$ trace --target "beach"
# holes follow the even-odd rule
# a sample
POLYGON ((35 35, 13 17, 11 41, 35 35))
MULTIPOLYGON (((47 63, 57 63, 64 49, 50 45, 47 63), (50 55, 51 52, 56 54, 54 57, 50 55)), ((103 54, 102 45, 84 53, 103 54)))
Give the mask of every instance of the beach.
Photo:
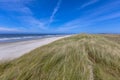
POLYGON ((27 53, 28 53, 33 50, 37 48, 50 43, 59 39, 66 37, 69 37, 67 36, 62 36, 60 37, 56 37, 46 38, 33 40, 23 41, 18 42, 6 43, 0 44, 0 61, 2 61, 11 60, 19 57, 27 53))

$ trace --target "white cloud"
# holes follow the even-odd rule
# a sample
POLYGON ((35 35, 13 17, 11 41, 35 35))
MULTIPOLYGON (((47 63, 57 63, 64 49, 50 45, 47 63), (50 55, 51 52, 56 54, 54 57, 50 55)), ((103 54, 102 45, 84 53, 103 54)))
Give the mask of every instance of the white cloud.
POLYGON ((0 27, 0 31, 20 31, 18 29, 12 28, 0 27))
POLYGON ((117 13, 112 13, 104 16, 98 17, 100 18, 96 18, 90 21, 94 22, 98 22, 108 20, 119 18, 120 18, 120 12, 115 12, 117 13))
POLYGON ((30 14, 31 16, 32 12, 30 9, 31 8, 29 8, 25 5, 31 3, 32 0, 24 0, 26 1, 22 0, 0 0, 0 9, 2 9, 6 11, 9 11, 16 12, 29 15, 30 14))
POLYGON ((115 12, 117 13, 114 13, 107 15, 95 18, 91 19, 87 19, 85 20, 82 18, 77 18, 74 20, 68 22, 60 26, 57 30, 60 31, 64 31, 62 32, 76 29, 81 29, 85 27, 89 27, 87 26, 92 27, 91 25, 93 25, 97 23, 102 22, 106 20, 117 19, 115 18, 120 18, 120 12, 115 12))
POLYGON ((120 11, 110 12, 112 9, 112 11, 117 8, 118 8, 119 4, 120 6, 120 1, 115 1, 115 2, 104 4, 106 5, 101 6, 96 10, 95 11, 91 11, 91 13, 85 13, 88 15, 80 17, 79 17, 71 21, 67 22, 64 24, 60 26, 59 25, 58 31, 67 31, 77 29, 81 29, 85 27, 93 27, 91 26, 97 23, 104 22, 105 20, 109 20, 116 19, 120 18, 120 11), (106 13, 108 14, 105 14, 106 13), (99 16, 100 15, 102 16, 99 16))
POLYGON ((82 5, 80 8, 84 8, 95 3, 99 1, 100 0, 92 0, 82 5))
POLYGON ((85 17, 90 18, 91 18, 101 15, 105 13, 107 13, 111 14, 111 10, 113 13, 113 9, 114 11, 117 7, 118 9, 120 5, 120 1, 113 1, 115 2, 110 2, 101 6, 97 7, 97 10, 96 8, 92 10, 90 10, 84 14, 89 14, 89 15, 85 17))
POLYGON ((78 29, 82 29, 82 28, 90 25, 92 24, 87 22, 87 25, 86 22, 83 21, 79 18, 77 18, 77 19, 67 22, 59 27, 59 28, 56 30, 61 32, 68 31, 78 29))
POLYGON ((57 13, 60 7, 61 1, 63 0, 58 0, 57 4, 53 11, 51 16, 50 17, 49 24, 51 24, 53 22, 55 14, 57 13))
POLYGON ((20 19, 22 23, 26 23, 24 25, 29 26, 29 28, 34 28, 35 27, 43 30, 47 29, 46 24, 47 26, 47 20, 44 21, 42 20, 37 19, 32 16, 22 16, 18 18, 20 19), (46 22, 45 23, 45 21, 46 21, 46 22), (28 25, 26 25, 26 24, 27 24, 28 25))
POLYGON ((13 14, 14 15, 9 15, 15 17, 17 21, 18 20, 20 22, 22 22, 20 23, 27 26, 25 27, 29 26, 29 28, 34 28, 35 27, 41 29, 45 29, 45 22, 42 21, 38 19, 34 18, 33 13, 30 8, 25 5, 28 4, 29 4, 33 1, 35 0, 0 0, 0 9, 2 9, 9 12, 9 13, 14 12, 19 12, 17 13, 21 15, 19 16, 17 16, 13 14))

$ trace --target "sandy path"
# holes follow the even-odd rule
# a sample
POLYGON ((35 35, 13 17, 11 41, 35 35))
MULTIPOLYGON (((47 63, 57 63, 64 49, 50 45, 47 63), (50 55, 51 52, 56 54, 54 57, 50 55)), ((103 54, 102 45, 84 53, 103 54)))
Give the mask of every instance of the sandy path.
POLYGON ((62 37, 55 37, 42 39, 34 40, 24 41, 12 43, 2 44, 0 44, 0 61, 3 60, 1 61, 5 60, 9 60, 17 58, 25 54, 26 53, 30 52, 30 51, 35 49, 36 48, 47 44, 59 39, 66 37, 67 37, 69 36, 64 36, 62 37))

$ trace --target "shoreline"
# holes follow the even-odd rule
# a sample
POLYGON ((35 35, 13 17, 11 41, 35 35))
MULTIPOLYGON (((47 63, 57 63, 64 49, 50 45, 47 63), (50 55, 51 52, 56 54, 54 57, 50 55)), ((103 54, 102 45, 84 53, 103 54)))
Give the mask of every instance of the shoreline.
POLYGON ((0 61, 6 61, 9 60, 7 61, 11 60, 21 57, 23 55, 28 53, 33 50, 37 48, 48 44, 57 40, 67 37, 71 36, 69 35, 70 36, 66 36, 54 37, 47 38, 32 40, 24 41, 16 42, 1 44, 0 47, 0 61))
POLYGON ((25 41, 36 40, 41 39, 54 37, 58 37, 67 36, 65 35, 59 35, 55 36, 57 35, 51 36, 47 36, 49 35, 45 36, 38 36, 34 37, 33 35, 30 39, 27 35, 26 38, 22 37, 17 37, 19 38, 15 37, 11 38, 12 37, 8 38, 6 39, 8 40, 4 40, 4 37, 3 40, 1 38, 0 43, 0 44, 11 43, 25 41))

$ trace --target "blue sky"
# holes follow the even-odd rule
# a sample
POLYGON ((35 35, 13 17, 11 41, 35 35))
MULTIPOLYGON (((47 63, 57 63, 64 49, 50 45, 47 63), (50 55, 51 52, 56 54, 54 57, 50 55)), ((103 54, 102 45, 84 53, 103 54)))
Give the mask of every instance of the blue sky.
POLYGON ((120 0, 0 0, 0 33, 120 33, 120 0))

